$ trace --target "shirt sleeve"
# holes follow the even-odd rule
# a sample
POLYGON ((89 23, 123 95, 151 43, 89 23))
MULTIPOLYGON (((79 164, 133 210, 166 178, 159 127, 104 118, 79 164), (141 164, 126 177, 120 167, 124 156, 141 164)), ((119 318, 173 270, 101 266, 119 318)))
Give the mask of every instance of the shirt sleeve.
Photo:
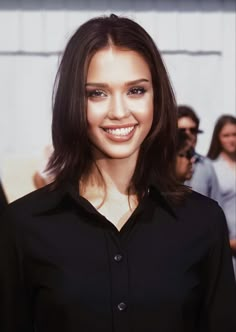
POLYGON ((1 246, 0 255, 0 332, 33 332, 32 321, 30 313, 29 304, 24 277, 23 266, 23 258, 17 238, 15 228, 10 217, 6 213, 0 217, 0 248, 1 246))
POLYGON ((204 327, 203 331, 210 332, 236 332, 236 283, 234 277, 232 262, 232 258, 229 245, 228 232, 225 217, 222 210, 219 206, 215 212, 214 219, 212 223, 213 229, 211 230, 212 244, 206 262, 204 272, 205 282, 205 292, 203 322, 204 327))

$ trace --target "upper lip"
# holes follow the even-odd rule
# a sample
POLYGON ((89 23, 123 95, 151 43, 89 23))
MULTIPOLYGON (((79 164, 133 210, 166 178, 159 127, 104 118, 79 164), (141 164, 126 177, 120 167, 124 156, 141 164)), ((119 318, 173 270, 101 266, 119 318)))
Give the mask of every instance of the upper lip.
POLYGON ((133 127, 137 125, 137 123, 133 124, 125 124, 121 125, 123 124, 117 125, 116 124, 103 126, 100 128, 105 129, 117 129, 128 128, 133 127))

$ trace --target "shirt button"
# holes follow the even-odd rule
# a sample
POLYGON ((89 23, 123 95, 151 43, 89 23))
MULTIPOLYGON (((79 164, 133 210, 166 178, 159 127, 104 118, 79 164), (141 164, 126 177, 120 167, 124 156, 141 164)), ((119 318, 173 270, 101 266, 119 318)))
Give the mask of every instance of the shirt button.
POLYGON ((116 254, 114 257, 114 259, 116 262, 120 262, 123 258, 124 257, 120 254, 116 254))
POLYGON ((122 302, 117 305, 119 306, 117 306, 119 311, 124 311, 127 307, 127 305, 123 302, 122 302))

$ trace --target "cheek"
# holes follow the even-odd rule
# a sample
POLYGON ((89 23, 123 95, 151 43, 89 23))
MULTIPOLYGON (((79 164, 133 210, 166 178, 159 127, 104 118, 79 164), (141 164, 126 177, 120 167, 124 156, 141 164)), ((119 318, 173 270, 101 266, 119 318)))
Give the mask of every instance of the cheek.
POLYGON ((147 125, 147 127, 151 127, 153 119, 153 114, 154 112, 152 99, 147 101, 140 101, 140 103, 137 103, 135 108, 133 108, 135 115, 140 122, 147 125))
POLYGON ((87 119, 88 125, 89 127, 93 127, 98 125, 101 124, 102 120, 104 119, 105 115, 106 114, 104 105, 98 104, 100 103, 94 104, 88 103, 87 108, 87 119))
POLYGON ((186 172, 189 168, 189 161, 185 158, 181 158, 183 159, 182 162, 182 168, 183 172, 186 172))
POLYGON ((227 138, 221 137, 220 140, 221 145, 224 146, 228 144, 229 140, 227 138))
POLYGON ((176 162, 176 170, 178 173, 181 172, 183 164, 182 163, 182 158, 177 157, 176 162))
POLYGON ((153 113, 153 94, 151 93, 147 93, 147 95, 145 95, 140 98, 139 97, 135 98, 127 98, 126 101, 128 109, 135 112, 140 113, 140 114, 145 112, 146 113, 153 113))
POLYGON ((146 112, 145 112, 142 114, 140 114, 139 119, 140 122, 144 124, 147 128, 151 128, 153 120, 153 112, 154 111, 150 110, 146 112))
POLYGON ((233 144, 236 144, 236 137, 235 136, 231 136, 229 139, 229 142, 233 144))

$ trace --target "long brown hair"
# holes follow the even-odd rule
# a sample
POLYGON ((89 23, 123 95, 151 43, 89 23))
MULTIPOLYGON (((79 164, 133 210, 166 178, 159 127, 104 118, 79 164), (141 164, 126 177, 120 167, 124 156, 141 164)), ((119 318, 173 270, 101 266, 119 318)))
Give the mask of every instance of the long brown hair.
POLYGON ((221 131, 223 127, 227 124, 232 124, 236 125, 236 117, 235 117, 231 115, 221 115, 223 116, 219 117, 215 125, 213 132, 209 150, 207 155, 210 159, 214 160, 218 157, 222 150, 222 149, 219 137, 221 131))
POLYGON ((54 148, 54 152, 50 160, 48 169, 54 174, 56 186, 66 180, 76 183, 83 177, 88 175, 94 163, 87 132, 86 103, 85 87, 88 68, 92 56, 99 50, 111 44, 117 47, 133 50, 141 54, 149 66, 151 74, 154 93, 154 114, 152 128, 141 146, 135 170, 131 182, 131 186, 140 198, 147 188, 150 180, 155 182, 161 191, 165 193, 174 201, 183 196, 185 189, 176 182, 174 171, 176 145, 177 121, 177 109, 173 92, 162 58, 154 42, 147 32, 138 24, 130 19, 113 15, 92 19, 81 25, 68 42, 60 64, 55 83, 52 128, 52 136, 54 148))

